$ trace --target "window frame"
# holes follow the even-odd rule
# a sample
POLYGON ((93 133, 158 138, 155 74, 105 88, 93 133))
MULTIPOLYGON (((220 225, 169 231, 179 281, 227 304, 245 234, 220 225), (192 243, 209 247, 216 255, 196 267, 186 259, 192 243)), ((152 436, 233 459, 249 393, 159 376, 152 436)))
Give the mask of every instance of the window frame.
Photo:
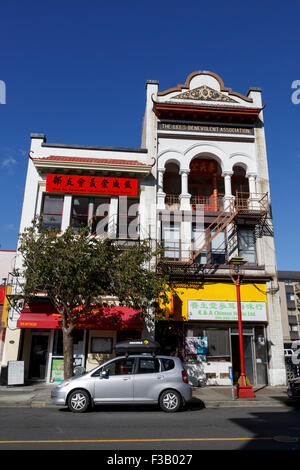
MULTIPOLYGON (((42 195, 41 207, 40 212, 40 216, 44 218, 45 215, 50 216, 60 216, 60 222, 59 233, 60 233, 62 228, 62 224, 64 205, 64 195, 53 193, 44 192, 42 195), (53 198, 61 199, 62 201, 61 210, 60 214, 59 212, 44 212, 44 208, 45 202, 46 197, 53 198)), ((50 228, 50 227, 48 223, 48 227, 44 227, 44 223, 43 221, 41 228, 41 229, 46 228, 50 228)), ((57 225, 53 225, 53 227, 58 227, 57 225)))

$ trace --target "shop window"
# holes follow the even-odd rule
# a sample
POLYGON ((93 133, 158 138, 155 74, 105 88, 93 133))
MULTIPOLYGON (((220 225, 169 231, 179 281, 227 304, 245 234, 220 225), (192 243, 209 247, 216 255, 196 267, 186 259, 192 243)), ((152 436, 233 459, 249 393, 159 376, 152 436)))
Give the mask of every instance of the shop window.
POLYGON ((208 341, 208 356, 213 357, 230 357, 230 350, 229 333, 227 329, 207 329, 206 334, 208 341))
POLYGON ((113 339, 110 337, 92 337, 91 340, 91 353, 96 353, 94 354, 100 353, 112 354, 112 349, 113 339))
POLYGON ((254 231, 252 227, 238 227, 238 246, 239 256, 243 257, 247 262, 248 265, 256 265, 257 263, 255 247, 255 240, 254 231))
POLYGON ((42 208, 41 212, 42 218, 42 223, 41 228, 46 229, 57 228, 60 232, 61 228, 63 206, 63 202, 64 198, 61 196, 45 194, 43 198, 42 208))
POLYGON ((230 348, 229 333, 228 329, 200 328, 196 326, 191 326, 187 329, 186 344, 186 354, 191 355, 202 355, 207 356, 213 358, 226 358, 230 357, 230 348), (193 343, 193 338, 196 340, 193 343))

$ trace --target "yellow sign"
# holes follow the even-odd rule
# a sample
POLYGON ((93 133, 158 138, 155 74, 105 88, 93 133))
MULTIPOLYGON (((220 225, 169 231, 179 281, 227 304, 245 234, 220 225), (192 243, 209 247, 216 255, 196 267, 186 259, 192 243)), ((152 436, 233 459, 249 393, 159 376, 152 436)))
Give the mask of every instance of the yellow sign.
MULTIPOLYGON (((194 301, 227 302, 236 302, 236 288, 234 284, 222 282, 207 282, 205 283, 200 283, 196 287, 194 282, 192 288, 188 283, 182 284, 176 284, 171 292, 167 292, 167 295, 170 300, 168 304, 160 306, 163 312, 163 320, 188 321, 188 301, 194 301)), ((241 301, 251 303, 256 302, 265 303, 267 312, 267 306, 266 283, 243 283, 240 288, 241 294, 241 301)), ((266 321, 268 321, 268 317, 266 317, 266 321)))

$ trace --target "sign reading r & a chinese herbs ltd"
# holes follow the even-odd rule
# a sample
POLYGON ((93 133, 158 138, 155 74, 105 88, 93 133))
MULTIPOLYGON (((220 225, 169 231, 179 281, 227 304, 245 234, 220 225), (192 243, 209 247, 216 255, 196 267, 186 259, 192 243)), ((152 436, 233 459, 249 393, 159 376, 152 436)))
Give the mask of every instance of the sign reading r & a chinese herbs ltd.
MULTIPOLYGON (((238 321, 237 304, 233 301, 200 300, 188 300, 188 320, 201 320, 224 321, 238 321)), ((242 320, 248 322, 254 321, 257 322, 267 322, 266 302, 250 301, 245 302, 241 302, 242 320)))
POLYGON ((138 180, 135 178, 130 178, 95 176, 75 175, 59 174, 47 174, 46 181, 46 192, 53 192, 72 193, 91 194, 117 195, 124 196, 137 196, 138 192, 138 180))

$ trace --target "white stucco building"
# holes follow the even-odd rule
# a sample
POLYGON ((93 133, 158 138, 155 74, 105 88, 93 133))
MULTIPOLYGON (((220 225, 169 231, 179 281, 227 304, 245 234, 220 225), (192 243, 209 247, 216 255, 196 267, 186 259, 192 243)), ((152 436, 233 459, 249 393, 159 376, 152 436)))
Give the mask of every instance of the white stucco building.
MULTIPOLYGON (((189 369, 191 381, 196 385, 201 383, 230 385, 229 367, 233 368, 234 379, 239 375, 239 357, 235 305, 235 289, 230 276, 229 259, 236 254, 247 260, 244 282, 241 289, 243 312, 246 373, 253 384, 281 385, 285 383, 285 369, 272 220, 270 214, 270 193, 261 90, 252 87, 245 96, 225 87, 221 78, 214 73, 202 71, 189 74, 184 84, 161 92, 157 81, 148 81, 146 85, 146 104, 140 149, 110 148, 47 143, 45 135, 32 134, 20 231, 29 225, 36 214, 44 214, 45 223, 55 223, 62 231, 71 223, 87 222, 96 216, 95 235, 98 224, 102 224, 108 236, 120 237, 122 196, 126 196, 127 227, 131 224, 133 236, 157 240, 165 246, 165 258, 158 263, 158 273, 162 266, 168 266, 173 289, 169 305, 156 321, 155 335, 166 353, 180 354, 189 369), (121 186, 128 182, 124 192, 106 189, 115 181, 121 186), (98 184, 97 189, 91 191, 92 182, 98 184)), ((31 369, 34 347, 39 344, 47 351, 39 379, 53 380, 55 360, 60 361, 58 332, 55 325, 42 327, 41 319, 32 327, 34 316, 45 312, 23 311, 21 317, 16 311, 10 318, 11 333, 20 348, 11 348, 7 342, 6 357, 24 357, 28 377, 35 378, 31 369)), ((147 334, 138 325, 135 330, 105 331, 95 327, 84 331, 79 338, 77 355, 81 362, 91 368, 96 354, 110 353, 108 337, 112 342, 127 337, 147 334)))

